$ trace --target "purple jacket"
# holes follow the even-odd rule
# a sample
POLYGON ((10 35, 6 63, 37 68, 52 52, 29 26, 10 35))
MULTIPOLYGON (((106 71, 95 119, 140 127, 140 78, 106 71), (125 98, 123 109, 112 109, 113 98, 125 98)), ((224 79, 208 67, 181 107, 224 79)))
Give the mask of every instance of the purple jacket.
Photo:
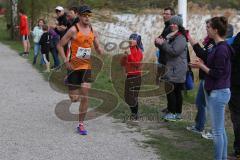
POLYGON ((225 42, 220 42, 214 46, 212 50, 208 55, 207 61, 207 65, 210 69, 209 73, 205 78, 205 89, 209 92, 213 90, 221 89, 230 88, 231 68, 231 56, 232 56, 234 52, 232 48, 225 42))
POLYGON ((52 37, 50 38, 56 39, 54 38, 59 39, 59 35, 56 33, 54 29, 49 29, 49 32, 52 37))

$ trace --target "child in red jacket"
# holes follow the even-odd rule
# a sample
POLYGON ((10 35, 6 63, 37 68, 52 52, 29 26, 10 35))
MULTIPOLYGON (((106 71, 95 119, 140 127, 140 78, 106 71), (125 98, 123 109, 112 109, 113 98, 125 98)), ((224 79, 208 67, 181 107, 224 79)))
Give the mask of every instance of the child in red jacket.
POLYGON ((138 115, 138 96, 141 84, 141 71, 140 66, 141 68, 141 62, 143 58, 143 53, 142 55, 143 50, 143 46, 141 40, 141 36, 137 34, 133 33, 135 34, 131 34, 129 39, 130 49, 130 53, 128 53, 122 57, 121 61, 121 65, 125 67, 127 77, 125 81, 125 91, 124 98, 125 96, 125 101, 129 106, 131 110, 131 115, 130 119, 133 120, 137 120, 139 116, 138 115))

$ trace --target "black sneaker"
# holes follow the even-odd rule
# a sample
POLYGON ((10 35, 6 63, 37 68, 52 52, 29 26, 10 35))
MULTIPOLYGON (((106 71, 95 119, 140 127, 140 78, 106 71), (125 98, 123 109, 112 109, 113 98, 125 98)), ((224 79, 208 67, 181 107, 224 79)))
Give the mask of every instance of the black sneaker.
POLYGON ((138 121, 139 119, 139 115, 137 114, 133 114, 130 116, 130 120, 133 121, 138 121))

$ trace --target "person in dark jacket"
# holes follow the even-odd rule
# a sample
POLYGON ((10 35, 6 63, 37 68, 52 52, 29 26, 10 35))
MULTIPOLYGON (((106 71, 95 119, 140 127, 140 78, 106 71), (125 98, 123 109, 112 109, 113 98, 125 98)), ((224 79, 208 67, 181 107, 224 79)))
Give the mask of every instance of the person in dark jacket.
MULTIPOLYGON (((225 38, 226 36, 226 39, 233 37, 234 32, 234 28, 232 24, 228 23, 227 32, 225 38)), ((224 17, 228 20, 229 23, 229 19, 232 17, 232 13, 229 11, 227 11, 223 13, 224 17)))
MULTIPOLYGON (((167 7, 166 9, 165 7, 163 14, 163 18, 165 26, 160 36, 158 36, 158 38, 162 38, 166 39, 166 36, 170 33, 172 32, 170 27, 170 23, 169 21, 175 14, 175 12, 173 8, 169 7, 167 7)), ((156 43, 156 38, 155 40, 155 45, 158 49, 159 48, 160 53, 161 53, 158 59, 158 62, 161 64, 166 65, 166 60, 164 51, 162 51, 160 45, 156 43)))
POLYGON ((170 20, 171 33, 169 33, 166 37, 166 39, 162 38, 157 38, 156 40, 157 46, 158 44, 160 48, 166 55, 166 67, 167 71, 163 78, 164 79, 174 85, 174 90, 169 93, 167 93, 168 109, 169 113, 167 113, 164 117, 165 120, 170 121, 174 121, 182 119, 181 117, 182 109, 183 98, 182 97, 182 90, 184 89, 184 85, 186 78, 186 74, 188 69, 187 62, 187 43, 186 32, 183 26, 183 21, 181 17, 179 16, 173 16, 170 20))
POLYGON ((125 91, 124 98, 125 96, 125 101, 129 106, 131 110, 131 120, 138 120, 138 96, 141 84, 141 71, 140 66, 141 68, 141 62, 143 58, 143 54, 142 53, 144 49, 142 44, 141 37, 139 34, 134 34, 131 34, 129 38, 130 42, 130 53, 127 53, 127 55, 123 56, 121 60, 121 65, 125 67, 125 69, 127 77, 125 81, 125 91))
POLYGON ((64 13, 64 8, 60 6, 57 6, 55 9, 55 10, 57 17, 57 23, 55 29, 56 33, 59 34, 60 38, 61 39, 65 34, 67 30, 67 25, 68 21, 67 20, 67 16, 65 12, 64 13))
POLYGON ((232 24, 228 24, 227 32, 226 37, 227 39, 232 37, 234 33, 234 29, 232 24))
POLYGON ((232 59, 232 64, 231 83, 231 97, 229 103, 229 107, 231 115, 231 119, 233 124, 234 136, 235 136, 234 145, 233 144, 234 151, 233 155, 232 160, 236 160, 240 159, 240 31, 236 36, 232 44, 231 45, 233 48, 235 52, 235 54, 232 59))
POLYGON ((77 23, 78 23, 79 19, 78 15, 77 17, 78 12, 78 8, 76 7, 71 7, 68 12, 67 15, 67 19, 68 17, 67 22, 67 31, 69 29, 77 23))
POLYGON ((208 36, 214 40, 216 45, 213 47, 212 51, 208 54, 207 59, 207 64, 205 65, 202 59, 197 59, 191 62, 190 66, 194 68, 198 68, 202 70, 206 73, 205 82, 205 89, 207 93, 207 105, 209 112, 210 116, 213 135, 214 149, 214 160, 227 160, 227 146, 228 142, 224 124, 225 118, 224 114, 225 112, 225 106, 229 103, 231 93, 230 92, 231 65, 231 59, 234 52, 232 48, 225 41, 225 37, 227 30, 228 23, 226 17, 215 17, 211 19, 209 24, 207 24, 207 30, 208 36))
POLYGON ((46 70, 43 72, 50 72, 50 63, 49 58, 50 44, 50 40, 51 36, 48 31, 48 27, 47 25, 43 25, 43 27, 42 28, 44 33, 42 35, 40 39, 39 43, 41 47, 41 52, 43 56, 44 61, 46 65, 46 70))
MULTIPOLYGON (((160 36, 158 36, 155 40, 155 46, 159 49, 159 53, 160 53, 158 57, 157 58, 158 64, 159 64, 157 69, 156 78, 156 85, 157 83, 158 85, 160 80, 159 80, 162 70, 162 65, 166 65, 166 55, 164 51, 162 50, 161 49, 160 45, 156 43, 156 39, 158 38, 162 38, 166 39, 166 36, 170 33, 172 32, 170 27, 170 23, 169 20, 175 15, 175 11, 172 7, 168 7, 164 9, 163 15, 164 25, 165 25, 163 30, 160 36)), ((168 111, 167 108, 165 108, 161 111, 165 113, 169 112, 168 111)))
MULTIPOLYGON (((186 129, 194 132, 202 134, 202 138, 203 137, 207 139, 212 139, 212 135, 210 132, 206 132, 206 134, 204 131, 206 119, 206 102, 204 90, 204 85, 206 73, 203 70, 199 69, 199 78, 200 80, 197 94, 195 102, 197 109, 197 114, 195 120, 195 125, 186 127, 188 128, 186 129)), ((203 43, 203 47, 189 35, 188 38, 191 45, 192 45, 193 49, 196 54, 197 57, 202 59, 206 65, 207 61, 207 57, 212 48, 215 44, 214 40, 208 36, 204 39, 203 43)), ((206 20, 206 25, 210 23, 209 19, 207 22, 206 20)))

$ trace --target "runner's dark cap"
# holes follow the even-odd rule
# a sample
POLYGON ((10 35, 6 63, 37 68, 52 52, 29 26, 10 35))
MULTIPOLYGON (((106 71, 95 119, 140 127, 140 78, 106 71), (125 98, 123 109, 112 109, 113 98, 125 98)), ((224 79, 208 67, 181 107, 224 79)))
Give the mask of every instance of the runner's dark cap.
POLYGON ((90 10, 92 10, 89 6, 85 5, 81 6, 80 6, 78 10, 79 14, 88 13, 92 13, 92 11, 90 10))

